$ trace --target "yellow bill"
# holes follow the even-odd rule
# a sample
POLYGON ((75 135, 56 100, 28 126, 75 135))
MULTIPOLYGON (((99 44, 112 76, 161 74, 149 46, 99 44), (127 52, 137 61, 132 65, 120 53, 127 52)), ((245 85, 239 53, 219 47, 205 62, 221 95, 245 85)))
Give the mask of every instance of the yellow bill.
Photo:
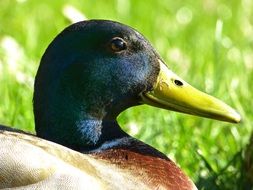
POLYGON ((141 95, 143 103, 162 108, 194 115, 210 118, 229 122, 236 123, 240 122, 241 118, 239 114, 232 108, 223 102, 214 97, 211 96, 196 89, 183 80, 170 70, 163 62, 159 60, 160 64, 160 72, 155 85, 153 91, 148 92, 141 95))

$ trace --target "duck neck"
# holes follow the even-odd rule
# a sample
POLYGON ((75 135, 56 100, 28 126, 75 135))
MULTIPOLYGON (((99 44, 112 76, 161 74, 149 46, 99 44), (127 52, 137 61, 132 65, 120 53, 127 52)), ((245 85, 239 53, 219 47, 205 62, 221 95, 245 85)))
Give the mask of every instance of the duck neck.
MULTIPOLYGON (((64 113, 61 118, 53 118, 54 122, 48 122, 53 120, 49 118, 46 120, 42 121, 36 123, 36 128, 37 136, 60 144, 75 150, 85 152, 91 151, 102 145, 105 141, 111 141, 128 136, 120 127, 115 119, 99 118, 91 116, 83 113, 81 117, 80 116, 76 117, 72 115, 64 113)), ((55 114, 58 116, 61 114, 55 114)))
POLYGON ((112 141, 126 137, 130 136, 122 130, 118 124, 116 120, 111 120, 101 119, 103 120, 91 118, 85 119, 81 120, 76 123, 76 126, 81 136, 82 145, 78 147, 71 147, 74 149, 83 152, 88 152, 96 149, 101 146, 105 143, 109 141, 112 141))

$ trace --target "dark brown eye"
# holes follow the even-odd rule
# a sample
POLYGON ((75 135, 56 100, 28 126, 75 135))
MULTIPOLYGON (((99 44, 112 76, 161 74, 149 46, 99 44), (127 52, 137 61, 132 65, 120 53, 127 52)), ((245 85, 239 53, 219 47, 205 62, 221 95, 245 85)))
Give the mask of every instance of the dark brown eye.
POLYGON ((111 50, 115 52, 119 52, 126 49, 127 47, 126 43, 122 38, 116 37, 117 38, 113 38, 110 43, 111 49, 111 50))

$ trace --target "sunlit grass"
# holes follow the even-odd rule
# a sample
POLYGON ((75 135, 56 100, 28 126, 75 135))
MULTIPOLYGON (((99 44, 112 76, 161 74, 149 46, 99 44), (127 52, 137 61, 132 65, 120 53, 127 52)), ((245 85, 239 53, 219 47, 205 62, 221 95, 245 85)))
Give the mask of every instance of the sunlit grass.
POLYGON ((27 130, 33 131, 32 97, 33 87, 33 81, 40 58, 47 46, 54 37, 58 33, 72 21, 76 18, 99 18, 116 20, 134 27, 147 37, 158 51, 169 66, 179 75, 194 86, 211 94, 223 100, 235 108, 242 114, 243 123, 237 125, 175 113, 146 106, 142 106, 129 109, 120 115, 119 122, 124 129, 138 138, 162 151, 178 163, 188 175, 204 189, 214 189, 235 188, 240 176, 240 166, 241 154, 237 154, 246 145, 252 129, 252 117, 253 97, 252 91, 253 81, 253 4, 251 0, 233 1, 228 3, 224 0, 216 1, 173 1, 169 0, 151 1, 117 0, 108 2, 91 0, 81 1, 76 0, 70 2, 62 0, 54 1, 5 0, 0 2, 0 90, 1 94, 0 109, 0 123, 27 130), (80 15, 73 18, 73 14, 80 15))

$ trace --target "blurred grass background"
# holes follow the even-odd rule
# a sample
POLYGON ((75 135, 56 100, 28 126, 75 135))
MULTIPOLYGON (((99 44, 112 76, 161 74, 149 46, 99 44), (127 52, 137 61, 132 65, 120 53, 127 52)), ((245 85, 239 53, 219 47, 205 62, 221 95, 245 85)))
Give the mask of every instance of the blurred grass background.
POLYGON ((53 1, 49 0, 40 1, 24 0, 1 0, 0 6, 0 123, 29 131, 34 131, 32 104, 33 83, 35 74, 41 57, 47 46, 57 34, 72 22, 86 18, 90 19, 95 18, 115 20, 134 27, 148 38, 166 62, 177 74, 196 87, 223 100, 238 110, 243 118, 243 122, 238 125, 180 114, 145 106, 141 106, 129 109, 122 113, 119 118, 120 125, 132 135, 153 146, 165 153, 176 162, 194 181, 200 189, 251 189, 250 185, 245 183, 245 174, 248 170, 243 165, 244 153, 253 127, 252 122, 253 95, 252 91, 253 77, 253 1, 249 0, 191 0, 182 1, 162 0, 149 0, 145 1, 137 0, 113 0, 109 1, 95 0, 74 0, 70 1, 64 0, 53 1))

